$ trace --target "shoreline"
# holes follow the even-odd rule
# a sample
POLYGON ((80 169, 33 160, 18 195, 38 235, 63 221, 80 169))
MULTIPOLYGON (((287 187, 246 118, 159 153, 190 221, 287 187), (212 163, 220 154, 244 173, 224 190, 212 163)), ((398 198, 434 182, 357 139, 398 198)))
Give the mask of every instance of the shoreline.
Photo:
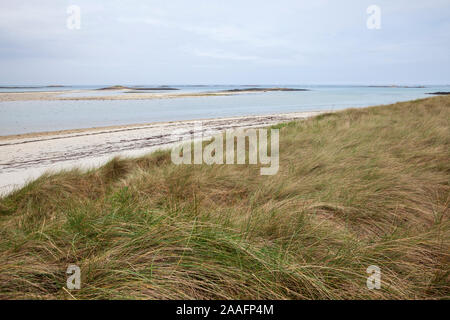
POLYGON ((190 135, 194 126, 201 124, 203 133, 205 138, 211 137, 215 132, 231 129, 264 127, 290 121, 309 118, 329 111, 313 111, 309 112, 299 112, 206 119, 188 120, 92 128, 32 133, 0 137, 0 197, 23 186, 29 181, 36 179, 44 173, 77 168, 84 170, 100 166, 115 157, 138 157, 158 150, 165 149, 177 143, 182 139, 190 135))
POLYGON ((117 125, 99 126, 83 128, 66 129, 50 131, 40 131, 7 135, 0 135, 0 147, 4 141, 36 138, 62 135, 80 135, 99 134, 109 132, 127 131, 132 130, 137 130, 152 126, 161 125, 182 124, 186 123, 187 124, 198 122, 221 121, 230 121, 235 120, 240 121, 240 120, 252 118, 252 119, 281 117, 286 118, 292 117, 294 119, 303 118, 303 115, 312 114, 312 116, 317 115, 322 113, 333 112, 333 110, 322 110, 318 111, 283 112, 279 113, 259 114, 253 114, 236 116, 209 118, 201 118, 186 120, 181 120, 161 121, 137 123, 117 125))
MULTIPOLYGON (((252 88, 235 90, 215 91, 195 92, 173 93, 173 90, 159 89, 167 92, 137 92, 127 88, 114 90, 105 88, 107 89, 99 89, 55 91, 40 91, 18 92, 0 92, 0 102, 29 101, 80 101, 84 100, 86 101, 131 100, 142 100, 165 99, 197 97, 220 96, 227 96, 245 94, 253 94, 283 91, 296 91, 301 92, 310 90, 304 89, 274 88, 252 88), (101 92, 107 92, 109 91, 115 91, 116 95, 95 95, 101 92), (63 95, 85 93, 87 96, 65 96, 63 95), (94 95, 89 96, 90 93, 94 95)), ((138 91, 144 89, 137 89, 138 91)))
POLYGON ((195 125, 202 124, 202 130, 204 138, 210 138, 214 132, 230 129, 265 127, 281 123, 313 117, 324 113, 337 112, 334 110, 295 112, 200 119, 118 125, 28 133, 12 135, 0 136, 0 197, 5 195, 18 188, 22 187, 28 182, 37 178, 45 173, 78 168, 84 170, 100 166, 115 157, 136 157, 145 155, 157 150, 166 149, 177 143, 183 138, 190 135, 195 125), (175 131, 177 135, 175 140, 173 135, 175 131))

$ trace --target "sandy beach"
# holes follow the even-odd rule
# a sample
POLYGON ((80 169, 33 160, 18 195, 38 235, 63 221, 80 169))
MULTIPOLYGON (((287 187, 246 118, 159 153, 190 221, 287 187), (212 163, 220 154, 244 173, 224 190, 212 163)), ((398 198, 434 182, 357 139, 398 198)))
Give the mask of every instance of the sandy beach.
POLYGON ((36 178, 46 172, 77 167, 86 169, 103 164, 115 156, 132 157, 143 155, 158 149, 163 149, 169 147, 188 135, 196 125, 202 124, 202 130, 205 137, 211 136, 213 130, 223 130, 266 126, 298 119, 304 119, 324 112, 304 112, 257 116, 247 116, 213 119, 118 126, 36 133, 0 137, 0 193, 5 194, 23 185, 28 181, 36 178), (173 135, 176 129, 177 135, 173 135))
POLYGON ((244 94, 254 94, 277 91, 308 91, 301 89, 277 88, 250 88, 242 90, 227 90, 206 92, 188 93, 176 93, 163 89, 159 92, 139 91, 135 88, 113 89, 111 89, 85 90, 50 91, 9 92, 0 92, 0 102, 23 101, 35 101, 39 100, 52 101, 62 101, 99 100, 103 101, 108 100, 138 100, 161 99, 181 98, 192 97, 225 96, 244 94), (111 94, 96 95, 100 92, 105 93, 99 90, 105 90, 111 94), (70 96, 70 94, 76 94, 79 96, 70 96))

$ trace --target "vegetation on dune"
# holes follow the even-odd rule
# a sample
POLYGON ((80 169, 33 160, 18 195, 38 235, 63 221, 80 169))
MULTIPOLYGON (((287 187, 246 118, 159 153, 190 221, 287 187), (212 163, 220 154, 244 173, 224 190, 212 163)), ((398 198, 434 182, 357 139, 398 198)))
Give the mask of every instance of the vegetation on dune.
POLYGON ((43 176, 0 200, 0 298, 79 299, 360 299, 443 299, 450 297, 449 256, 450 97, 443 96, 385 106, 349 110, 276 126, 280 131, 280 171, 274 176, 261 176, 257 165, 173 165, 168 152, 159 152, 137 159, 115 159, 101 168, 87 172, 75 170, 43 176), (68 264, 81 266, 81 290, 65 290, 68 264), (379 266, 381 273, 381 290, 368 290, 366 268, 371 265, 379 266))

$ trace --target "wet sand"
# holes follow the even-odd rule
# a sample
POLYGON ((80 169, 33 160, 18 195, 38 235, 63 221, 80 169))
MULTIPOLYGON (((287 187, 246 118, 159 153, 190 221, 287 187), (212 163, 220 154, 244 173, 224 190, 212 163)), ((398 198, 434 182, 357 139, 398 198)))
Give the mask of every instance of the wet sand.
POLYGON ((24 185, 28 181, 36 178, 46 172, 77 167, 84 169, 95 167, 103 164, 116 156, 131 157, 144 155, 158 149, 168 148, 178 142, 183 138, 189 136, 196 125, 202 124, 202 132, 205 137, 210 137, 214 130, 219 131, 242 128, 261 127, 294 120, 306 118, 326 112, 304 112, 257 116, 247 116, 212 119, 170 122, 85 129, 69 130, 26 134, 0 137, 0 194, 5 194, 24 185))

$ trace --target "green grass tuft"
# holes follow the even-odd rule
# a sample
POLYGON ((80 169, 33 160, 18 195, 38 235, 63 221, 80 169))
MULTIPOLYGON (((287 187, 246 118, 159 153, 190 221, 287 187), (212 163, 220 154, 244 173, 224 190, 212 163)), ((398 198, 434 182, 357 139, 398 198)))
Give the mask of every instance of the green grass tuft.
POLYGON ((450 177, 450 96, 434 98, 320 115, 311 119, 272 126, 280 130, 280 170, 275 176, 261 176, 257 165, 172 165, 169 152, 159 152, 136 159, 114 159, 99 169, 88 171, 73 170, 43 176, 0 200, 0 299, 38 299, 299 299, 450 299, 449 263, 450 241, 449 205, 450 177), (82 289, 69 292, 64 289, 68 264, 79 264, 82 275, 82 289), (381 290, 368 290, 366 268, 371 265, 379 265, 382 275, 381 290))

